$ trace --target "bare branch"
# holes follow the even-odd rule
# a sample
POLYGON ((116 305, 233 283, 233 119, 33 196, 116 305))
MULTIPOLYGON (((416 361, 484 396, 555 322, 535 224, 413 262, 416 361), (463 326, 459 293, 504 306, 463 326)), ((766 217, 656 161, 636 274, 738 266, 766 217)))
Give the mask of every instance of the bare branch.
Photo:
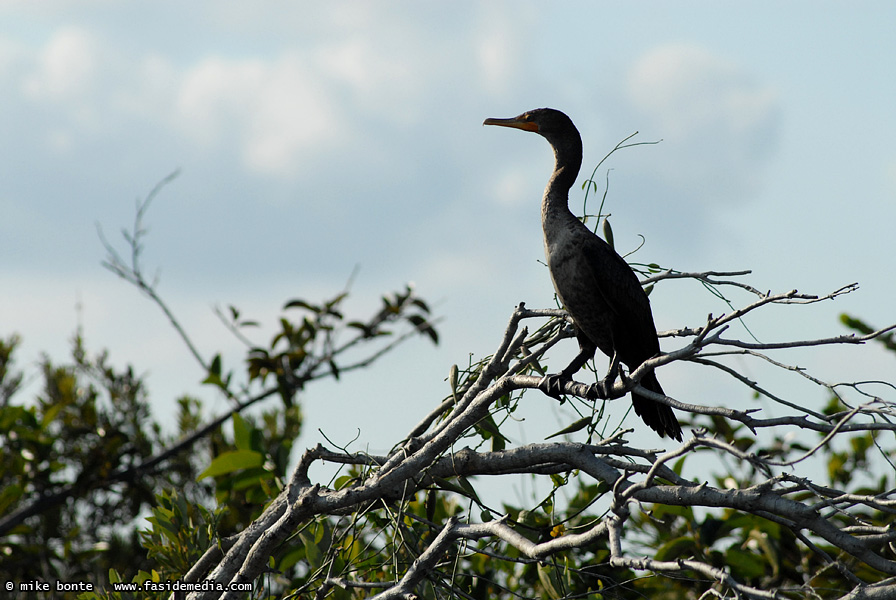
MULTIPOLYGON (((456 446, 491 412, 496 401, 537 387, 542 377, 530 374, 547 349, 569 336, 563 310, 533 311, 520 304, 514 311, 493 355, 452 375, 452 394, 433 408, 394 450, 384 455, 330 451, 320 446, 305 452, 288 487, 242 537, 227 550, 209 577, 218 582, 249 581, 261 573, 263 558, 310 519, 350 514, 353 519, 384 509, 398 531, 404 518, 429 528, 433 535, 408 566, 390 584, 322 574, 317 590, 339 587, 378 590, 375 599, 418 597, 421 584, 455 587, 432 574, 442 568, 443 557, 461 547, 493 557, 506 556, 509 548, 540 564, 556 554, 607 542, 612 567, 663 573, 694 574, 746 598, 776 598, 778 591, 744 584, 727 571, 697 558, 662 560, 634 555, 624 534, 632 513, 640 505, 660 505, 730 511, 764 519, 786 529, 823 565, 860 590, 862 582, 848 562, 832 554, 831 547, 884 576, 896 576, 896 562, 883 550, 896 541, 896 534, 890 528, 863 522, 856 507, 896 515, 896 500, 889 494, 878 496, 836 490, 780 470, 808 459, 850 432, 896 431, 893 406, 877 398, 831 416, 770 393, 762 386, 714 358, 734 352, 760 359, 828 390, 845 384, 830 384, 765 354, 784 348, 861 343, 892 330, 893 326, 865 336, 838 336, 793 342, 743 342, 722 337, 730 323, 770 304, 804 305, 831 299, 856 289, 849 285, 821 297, 791 291, 768 295, 739 285, 758 298, 717 318, 710 316, 700 329, 677 330, 675 334, 690 338, 685 345, 652 358, 609 386, 607 401, 623 397, 632 390, 698 418, 704 415, 741 423, 754 432, 764 429, 822 432, 820 440, 795 458, 781 460, 751 452, 697 428, 692 438, 666 452, 639 450, 624 443, 621 431, 594 445, 557 441, 482 452, 456 446), (548 540, 534 540, 508 514, 480 523, 454 516, 439 525, 408 510, 407 503, 419 491, 449 490, 444 481, 520 473, 549 474, 562 480, 569 474, 608 486, 613 496, 609 512, 548 540), (759 416, 757 410, 688 403, 644 389, 638 382, 651 370, 683 360, 718 368, 749 388, 770 398, 791 414, 759 416), (748 466, 755 477, 743 486, 722 489, 707 482, 703 471, 686 478, 675 469, 699 452, 748 466), (308 470, 316 460, 354 466, 365 474, 339 491, 311 483, 308 470), (533 334, 521 324, 526 319, 550 319, 533 334), (475 549, 462 541, 478 541, 475 549)), ((596 386, 566 381, 562 392, 589 402, 597 397, 596 386)), ((741 274, 708 272, 698 277, 720 286, 724 277, 741 274)), ((458 492, 482 507, 473 490, 458 492)), ((197 594, 190 598, 210 598, 214 596, 197 594)))

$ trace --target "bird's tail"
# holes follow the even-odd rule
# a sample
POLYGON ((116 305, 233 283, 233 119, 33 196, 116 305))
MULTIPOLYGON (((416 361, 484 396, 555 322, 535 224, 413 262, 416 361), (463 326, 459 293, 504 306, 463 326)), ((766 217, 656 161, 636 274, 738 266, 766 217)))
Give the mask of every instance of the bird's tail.
MULTIPOLYGON (((645 423, 662 437, 666 435, 678 441, 682 441, 682 432, 681 427, 671 408, 667 405, 660 403, 632 391, 632 401, 635 412, 645 423)), ((651 391, 665 395, 654 373, 650 372, 640 380, 641 385, 651 391)))

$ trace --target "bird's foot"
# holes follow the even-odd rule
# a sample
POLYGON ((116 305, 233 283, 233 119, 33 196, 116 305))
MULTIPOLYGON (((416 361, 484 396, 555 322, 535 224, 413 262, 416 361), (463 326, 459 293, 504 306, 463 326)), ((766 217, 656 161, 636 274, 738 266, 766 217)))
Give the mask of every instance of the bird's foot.
POLYGON ((606 377, 595 383, 589 386, 588 395, 589 399, 609 399, 615 378, 614 374, 608 374, 606 377))
POLYGON ((634 381, 620 368, 618 371, 618 375, 620 380, 624 386, 628 389, 634 386, 634 381))
POLYGON ((589 387, 589 398, 609 399, 613 385, 617 375, 625 383, 624 375, 619 365, 618 356, 614 354, 612 358, 610 367, 604 378, 589 387))
POLYGON ((538 384, 538 388, 547 395, 563 403, 565 399, 563 395, 563 384, 566 382, 571 381, 571 378, 561 373, 560 374, 548 375, 544 376, 538 384))

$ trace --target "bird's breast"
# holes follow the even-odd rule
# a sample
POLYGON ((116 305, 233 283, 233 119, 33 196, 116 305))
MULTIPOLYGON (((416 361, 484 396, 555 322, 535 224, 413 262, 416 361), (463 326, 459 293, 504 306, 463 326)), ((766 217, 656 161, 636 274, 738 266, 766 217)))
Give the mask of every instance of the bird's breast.
POLYGON ((576 325, 580 329, 605 353, 612 353, 612 337, 613 313, 604 298, 599 274, 595 273, 585 251, 585 236, 593 234, 577 221, 578 227, 569 225, 554 227, 545 227, 544 243, 546 259, 554 287, 559 299, 576 325))

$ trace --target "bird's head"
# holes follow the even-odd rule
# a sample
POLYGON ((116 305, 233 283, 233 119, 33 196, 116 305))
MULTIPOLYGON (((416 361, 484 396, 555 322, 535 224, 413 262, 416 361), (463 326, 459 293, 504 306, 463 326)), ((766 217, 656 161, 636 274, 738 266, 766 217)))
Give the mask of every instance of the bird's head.
POLYGON ((577 130, 570 118, 561 111, 550 108, 538 108, 526 112, 512 118, 489 118, 484 121, 483 125, 495 125, 514 128, 537 133, 545 138, 557 149, 568 146, 577 146, 579 154, 581 150, 581 139, 577 130))
POLYGON ((512 118, 489 118, 484 121, 483 125, 495 125, 520 129, 537 133, 549 139, 556 135, 561 135, 575 129, 571 119, 561 111, 549 108, 538 108, 526 112, 512 118))

